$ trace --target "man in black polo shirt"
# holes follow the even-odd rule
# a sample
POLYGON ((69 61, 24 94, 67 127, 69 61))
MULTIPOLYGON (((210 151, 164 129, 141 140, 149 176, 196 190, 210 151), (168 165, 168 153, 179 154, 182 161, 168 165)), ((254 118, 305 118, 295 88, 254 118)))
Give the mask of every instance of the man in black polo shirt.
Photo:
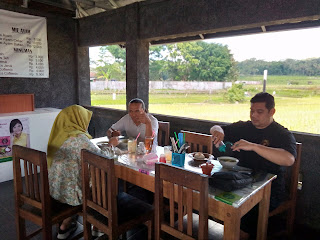
MULTIPOLYGON (((292 133, 281 125, 274 121, 273 116, 275 113, 275 106, 274 97, 268 93, 261 92, 255 95, 251 100, 250 121, 245 122, 241 121, 222 127, 218 126, 214 126, 210 129, 213 139, 214 144, 218 144, 222 141, 228 141, 234 143, 232 147, 235 157, 239 159, 239 165, 256 170, 272 173, 277 175, 277 179, 273 181, 272 185, 270 203, 270 211, 276 208, 286 197, 284 172, 285 174, 285 167, 290 166, 294 163, 296 155, 296 141, 292 133)), ((255 234, 257 222, 257 206, 243 217, 241 223, 241 229, 244 236, 249 236, 245 233, 255 234)))

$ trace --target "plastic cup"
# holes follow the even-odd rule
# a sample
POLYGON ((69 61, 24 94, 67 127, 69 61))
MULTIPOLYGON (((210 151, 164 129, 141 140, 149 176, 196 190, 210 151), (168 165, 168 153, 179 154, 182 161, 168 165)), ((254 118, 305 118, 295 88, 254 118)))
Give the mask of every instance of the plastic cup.
POLYGON ((171 146, 165 146, 164 148, 164 152, 166 159, 168 163, 171 163, 172 159, 172 155, 171 146))
POLYGON ((128 142, 128 152, 131 153, 135 153, 136 151, 137 145, 137 141, 134 139, 129 139, 128 142))
POLYGON ((160 157, 159 162, 166 163, 166 158, 165 154, 161 154, 160 157))

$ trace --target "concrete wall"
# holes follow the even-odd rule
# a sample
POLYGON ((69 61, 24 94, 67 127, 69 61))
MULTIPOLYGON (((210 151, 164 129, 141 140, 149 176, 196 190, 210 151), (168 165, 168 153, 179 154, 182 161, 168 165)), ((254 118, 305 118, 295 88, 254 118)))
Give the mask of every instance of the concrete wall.
MULTIPOLYGON (((319 186, 320 178, 320 166, 319 162, 320 156, 320 135, 308 134, 304 133, 294 132, 294 135, 297 141, 302 143, 302 158, 300 171, 303 177, 303 183, 302 190, 298 191, 298 197, 296 209, 296 223, 315 229, 320 230, 320 184, 319 186)), ((95 137, 105 136, 107 129, 116 121, 126 114, 124 110, 119 110, 88 106, 87 108, 94 112, 89 128, 89 132, 95 137)), ((181 130, 187 130, 209 134, 210 127, 216 124, 223 125, 228 124, 226 123, 179 117, 167 116, 166 115, 154 114, 154 115, 158 120, 170 122, 170 136, 174 136, 173 131, 178 132, 181 130)))
MULTIPOLYGON (((187 82, 183 81, 149 81, 149 89, 165 89, 188 90, 198 90, 205 91, 218 90, 228 88, 232 86, 232 82, 202 82, 198 81, 190 82, 192 81, 187 82)), ((91 90, 102 90, 106 89, 121 90, 125 90, 126 88, 126 82, 122 81, 96 81, 94 82, 90 82, 90 86, 91 90)))
POLYGON ((0 9, 8 10, 37 16, 46 17, 47 21, 48 50, 49 64, 49 78, 0 78, 1 85, 0 90, 0 94, 10 94, 33 93, 35 96, 35 108, 48 107, 62 108, 77 103, 90 104, 89 62, 88 47, 77 48, 76 29, 76 21, 70 17, 66 17, 50 14, 46 14, 33 10, 0 3, 0 9))

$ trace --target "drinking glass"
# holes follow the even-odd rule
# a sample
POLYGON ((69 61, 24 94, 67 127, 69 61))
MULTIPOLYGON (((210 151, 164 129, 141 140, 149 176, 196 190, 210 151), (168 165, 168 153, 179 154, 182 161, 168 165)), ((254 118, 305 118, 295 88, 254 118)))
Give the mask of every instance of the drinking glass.
POLYGON ((153 143, 153 137, 145 137, 145 144, 146 152, 149 153, 151 152, 153 143))
POLYGON ((128 152, 131 153, 135 153, 136 151, 137 145, 137 141, 134 139, 129 139, 128 142, 128 152))

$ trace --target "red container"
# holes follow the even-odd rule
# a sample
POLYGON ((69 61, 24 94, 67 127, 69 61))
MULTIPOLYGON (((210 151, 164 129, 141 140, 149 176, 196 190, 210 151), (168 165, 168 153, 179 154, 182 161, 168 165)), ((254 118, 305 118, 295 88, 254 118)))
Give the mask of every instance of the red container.
POLYGON ((160 157, 159 162, 166 163, 166 158, 164 154, 161 154, 160 157))
POLYGON ((200 165, 202 169, 203 174, 205 174, 209 176, 211 176, 211 172, 214 166, 212 163, 208 162, 204 163, 206 164, 202 164, 200 165))

